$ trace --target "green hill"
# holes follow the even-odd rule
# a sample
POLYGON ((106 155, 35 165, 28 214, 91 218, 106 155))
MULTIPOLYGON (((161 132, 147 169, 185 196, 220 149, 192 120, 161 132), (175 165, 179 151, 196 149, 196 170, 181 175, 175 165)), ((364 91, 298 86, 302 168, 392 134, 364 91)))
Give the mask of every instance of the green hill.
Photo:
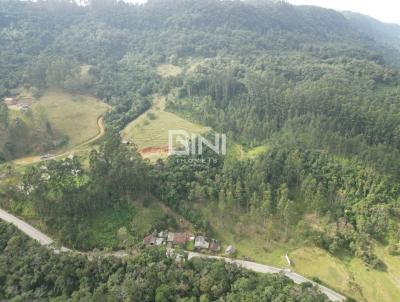
POLYGON ((98 118, 109 109, 106 104, 100 102, 92 97, 80 95, 74 95, 58 90, 49 90, 38 100, 32 100, 32 97, 16 96, 23 103, 32 104, 25 108, 21 109, 17 106, 12 106, 8 111, 8 124, 0 134, 1 147, 2 153, 4 158, 15 158, 27 155, 39 155, 49 151, 70 149, 96 136, 100 131, 98 123, 98 118))
MULTIPOLYGON (((56 147, 69 149, 96 134, 96 119, 107 109, 99 99, 113 107, 103 115, 107 131, 103 142, 88 158, 72 162, 83 175, 73 175, 57 162, 49 162, 52 173, 64 181, 32 183, 31 187, 44 189, 22 196, 5 192, 6 206, 17 208, 23 202, 35 206, 35 214, 45 226, 58 229, 61 237, 71 244, 81 244, 88 230, 98 229, 98 243, 108 241, 112 222, 100 224, 107 211, 111 211, 110 220, 118 221, 119 215, 126 226, 131 217, 120 213, 141 196, 152 196, 189 221, 197 233, 219 238, 224 244, 236 244, 239 257, 249 257, 263 262, 284 265, 283 256, 287 251, 294 261, 293 270, 314 277, 360 301, 398 301, 400 291, 398 280, 400 197, 400 53, 398 47, 398 26, 384 24, 368 17, 310 6, 295 6, 283 1, 153 0, 144 5, 132 5, 119 1, 94 1, 85 7, 67 2, 36 2, 7 0, 0 2, 0 97, 7 97, 23 87, 42 99, 33 103, 31 116, 0 107, 0 139, 4 160, 32 152, 39 153, 56 147), (200 133, 204 128, 228 135, 228 155, 222 156, 209 151, 186 158, 169 157, 155 162, 142 161, 135 149, 121 146, 121 138, 134 141, 140 149, 167 147, 167 130, 173 128, 200 133), (154 95, 165 98, 165 104, 155 102, 151 108, 154 95), (96 98, 73 96, 92 95, 96 98)), ((132 226, 127 232, 135 239, 135 252, 140 251, 139 232, 132 226)), ((22 179, 27 183, 42 172, 32 167, 22 179)), ((209 292, 203 300, 214 300, 209 292)))

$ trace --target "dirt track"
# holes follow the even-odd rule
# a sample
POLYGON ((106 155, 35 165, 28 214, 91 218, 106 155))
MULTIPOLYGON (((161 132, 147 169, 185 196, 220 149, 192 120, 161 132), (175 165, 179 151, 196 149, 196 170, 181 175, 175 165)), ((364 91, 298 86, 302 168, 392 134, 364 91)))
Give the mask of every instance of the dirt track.
POLYGON ((100 116, 97 121, 97 126, 98 124, 99 129, 98 133, 95 136, 76 146, 72 149, 68 151, 56 155, 50 158, 46 159, 41 159, 41 156, 34 156, 24 157, 19 159, 13 160, 13 163, 17 165, 28 165, 36 163, 43 161, 54 159, 66 157, 71 154, 78 152, 84 151, 86 149, 81 149, 91 144, 98 140, 104 135, 105 131, 104 127, 103 116, 100 116))

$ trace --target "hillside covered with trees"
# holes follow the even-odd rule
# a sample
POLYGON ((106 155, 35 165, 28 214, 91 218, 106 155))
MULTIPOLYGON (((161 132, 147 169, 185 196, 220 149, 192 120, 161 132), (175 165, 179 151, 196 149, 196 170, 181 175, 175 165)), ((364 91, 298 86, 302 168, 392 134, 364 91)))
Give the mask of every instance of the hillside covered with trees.
MULTIPOLYGON (((134 5, 110 0, 92 1, 84 7, 67 1, 51 1, 37 2, 0 0, 0 97, 12 96, 18 88, 24 87, 39 96, 49 89, 60 89, 72 94, 90 94, 112 106, 112 110, 105 114, 106 136, 86 158, 50 162, 25 169, 10 182, 2 185, 0 205, 23 215, 28 204, 34 217, 71 247, 90 250, 84 220, 103 211, 117 211, 143 196, 159 201, 189 221, 197 233, 218 236, 215 221, 247 219, 249 229, 263 239, 263 248, 317 246, 338 259, 359 258, 368 269, 384 273, 391 269, 375 252, 375 246, 383 247, 392 257, 400 254, 399 236, 400 200, 400 29, 365 16, 308 6, 293 6, 285 2, 261 0, 235 1, 205 0, 150 0, 146 5, 134 5), (150 108, 154 95, 165 96, 167 110, 228 136, 228 155, 220 156, 208 151, 202 156, 192 155, 190 159, 173 156, 153 163, 142 160, 136 148, 122 145, 119 133, 129 123, 150 108), (162 76, 156 69, 164 63, 183 71, 170 76, 162 76), (87 76, 81 77, 82 65, 87 67, 87 76)), ((179 269, 160 255, 146 255, 135 265, 144 266, 150 263, 172 271, 156 280, 169 280, 162 289, 152 287, 149 302, 157 295, 168 294, 170 300, 194 298, 227 301, 254 301, 260 297, 275 296, 276 285, 269 292, 261 290, 265 282, 288 287, 287 294, 300 293, 296 301, 320 301, 307 289, 294 288, 278 277, 258 277, 236 270, 231 281, 219 280, 217 288, 198 278, 196 262, 179 269), (177 276, 181 273, 195 282, 188 287, 177 276), (246 290, 234 292, 235 287, 219 289, 227 282, 246 290), (198 290, 207 283, 207 291, 198 290), (256 280, 249 285, 249 278, 256 280)), ((4 162, 19 155, 10 149, 16 124, 8 107, 0 103, 0 160, 4 162)), ((85 272, 78 276, 73 275, 74 285, 68 292, 62 293, 56 282, 42 291, 45 297, 65 296, 77 300, 78 283, 87 277, 85 272)), ((83 294, 107 293, 112 286, 99 277, 88 282, 83 294)), ((38 289, 0 289, 4 297, 32 297, 38 289)), ((111 263, 112 274, 128 274, 130 263, 111 263)), ((123 286, 135 283, 141 293, 145 288, 123 275, 114 290, 124 292, 123 286)), ((245 237, 232 222, 232 237, 239 241, 245 237)), ((47 254, 39 261, 52 263, 57 256, 47 254)), ((133 227, 131 231, 136 247, 141 241, 133 227)), ((95 265, 79 259, 90 270, 95 265)), ((11 280, 9 276, 0 273, 0 280, 11 280)), ((360 298, 360 289, 350 293, 360 298)), ((32 246, 33 253, 45 253, 32 246)))

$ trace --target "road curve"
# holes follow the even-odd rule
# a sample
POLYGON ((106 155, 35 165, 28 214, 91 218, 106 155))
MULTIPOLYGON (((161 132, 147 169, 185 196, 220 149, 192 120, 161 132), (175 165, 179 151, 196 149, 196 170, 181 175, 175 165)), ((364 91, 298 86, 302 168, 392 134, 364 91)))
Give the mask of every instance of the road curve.
POLYGON ((75 152, 84 151, 82 148, 86 147, 91 144, 95 142, 105 135, 105 131, 104 124, 103 115, 99 116, 97 120, 97 124, 99 129, 97 134, 93 137, 75 146, 71 149, 60 154, 54 155, 53 157, 46 159, 42 159, 41 156, 30 156, 17 159, 14 159, 13 162, 14 164, 22 166, 27 165, 31 165, 39 162, 56 159, 64 158, 71 154, 75 152))
POLYGON ((211 256, 192 252, 188 252, 188 259, 196 257, 200 257, 204 258, 224 260, 226 262, 235 264, 246 269, 254 271, 260 273, 268 273, 272 274, 277 273, 283 273, 284 275, 298 284, 309 282, 318 287, 322 293, 323 293, 332 301, 345 301, 346 297, 324 286, 314 282, 296 273, 283 269, 275 267, 253 262, 241 260, 226 258, 227 257, 211 256))
MULTIPOLYGON (((309 282, 318 287, 322 293, 323 293, 332 301, 344 301, 346 298, 342 295, 322 285, 316 283, 300 275, 284 269, 248 261, 232 259, 224 257, 206 255, 192 252, 188 252, 188 259, 197 257, 222 260, 226 262, 235 264, 246 269, 261 273, 282 273, 287 277, 291 279, 297 284, 309 282)), ((54 248, 54 241, 37 229, 11 214, 1 209, 0 210, 0 219, 12 224, 29 237, 37 241, 42 245, 54 249, 56 253, 72 251, 67 248, 63 247, 59 249, 54 248)), ((128 254, 122 251, 112 253, 113 256, 120 258, 127 256, 128 254)), ((81 252, 77 251, 78 254, 84 254, 81 252)))

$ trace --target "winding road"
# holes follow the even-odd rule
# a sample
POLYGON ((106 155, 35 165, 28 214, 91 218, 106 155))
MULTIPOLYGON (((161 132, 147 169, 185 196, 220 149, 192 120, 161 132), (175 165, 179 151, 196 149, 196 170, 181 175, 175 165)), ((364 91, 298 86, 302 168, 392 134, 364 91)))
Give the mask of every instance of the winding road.
MULTIPOLYGON (((346 297, 324 286, 314 282, 300 275, 289 270, 253 262, 217 256, 213 256, 192 252, 188 252, 188 259, 197 257, 222 260, 228 263, 232 263, 249 270, 260 273, 267 273, 272 274, 281 273, 298 284, 307 282, 311 283, 319 288, 321 292, 325 294, 331 301, 345 301, 346 297)), ((55 241, 34 227, 13 215, 1 209, 0 210, 0 219, 12 224, 29 237, 37 241, 42 245, 54 250, 55 253, 68 252, 75 252, 79 254, 86 254, 90 257, 91 253, 86 253, 71 250, 65 247, 57 247, 55 241)), ((84 142, 76 146, 70 151, 48 158, 51 159, 66 157, 73 152, 84 151, 81 147, 85 147, 101 138, 105 134, 102 115, 98 120, 99 133, 95 136, 84 142)), ((27 165, 47 160, 37 156, 33 157, 28 157, 14 160, 14 163, 20 165, 27 165)), ((122 251, 118 251, 108 255, 120 258, 128 256, 126 252, 122 251)))
POLYGON ((33 156, 25 157, 13 160, 13 163, 17 165, 29 165, 37 163, 42 161, 51 160, 59 158, 64 158, 76 152, 81 152, 87 150, 85 149, 81 149, 95 142, 101 138, 105 133, 103 118, 103 116, 100 116, 97 120, 97 124, 99 129, 98 133, 93 137, 77 145, 70 150, 67 151, 60 154, 55 155, 46 159, 44 159, 40 156, 33 156))
MULTIPOLYGON (((222 260, 228 263, 232 263, 244 268, 250 270, 260 273, 282 273, 293 281, 298 284, 309 282, 318 287, 322 293, 323 293, 332 301, 345 301, 346 297, 322 285, 316 283, 302 276, 291 271, 271 266, 248 261, 232 259, 224 257, 206 255, 192 252, 188 252, 188 259, 197 257, 222 260)), ((55 248, 55 241, 35 228, 11 214, 1 209, 0 210, 0 219, 12 224, 18 228, 21 231, 31 238, 37 241, 42 245, 54 249, 55 253, 66 252, 73 252, 66 247, 55 248)), ((113 256, 121 258, 129 255, 122 251, 112 253, 113 256)), ((82 252, 76 251, 77 253, 82 254, 82 252)))

